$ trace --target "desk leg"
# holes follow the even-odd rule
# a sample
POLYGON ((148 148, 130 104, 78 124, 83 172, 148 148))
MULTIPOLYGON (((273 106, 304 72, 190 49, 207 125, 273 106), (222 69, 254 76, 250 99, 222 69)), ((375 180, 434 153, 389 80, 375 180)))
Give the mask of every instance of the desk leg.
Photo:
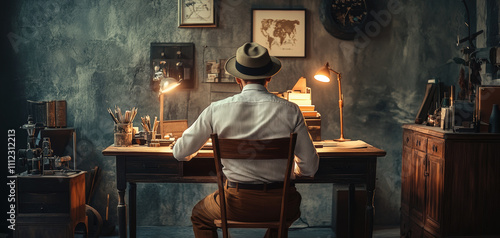
POLYGON ((137 187, 136 183, 129 183, 129 225, 130 237, 132 238, 136 238, 136 187, 137 187))
POLYGON ((355 188, 354 184, 350 183, 349 185, 348 198, 348 237, 353 238, 354 236, 354 231, 355 217, 354 219, 355 213, 355 188))
POLYGON ((366 205, 365 218, 365 236, 371 238, 373 234, 373 224, 374 208, 373 204, 374 198, 374 194, 376 178, 376 162, 377 158, 373 158, 369 160, 368 169, 366 189, 367 193, 366 205))
POLYGON ((118 204, 117 208, 118 216, 119 232, 120 238, 127 238, 127 222, 126 205, 125 201, 126 185, 125 166, 126 162, 124 158, 117 157, 116 162, 116 176, 117 180, 118 200, 118 204))

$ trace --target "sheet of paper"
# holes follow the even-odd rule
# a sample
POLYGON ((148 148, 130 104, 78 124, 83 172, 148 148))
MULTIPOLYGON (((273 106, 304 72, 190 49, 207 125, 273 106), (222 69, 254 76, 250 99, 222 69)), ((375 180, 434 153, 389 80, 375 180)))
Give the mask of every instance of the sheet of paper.
POLYGON ((339 142, 332 140, 326 140, 318 142, 313 142, 316 144, 321 145, 324 147, 333 147, 352 148, 364 148, 368 147, 368 144, 360 140, 356 140, 350 141, 339 142))
POLYGON ((363 141, 359 140, 353 140, 351 141, 337 142, 336 146, 338 147, 347 148, 364 148, 368 147, 368 144, 363 141))

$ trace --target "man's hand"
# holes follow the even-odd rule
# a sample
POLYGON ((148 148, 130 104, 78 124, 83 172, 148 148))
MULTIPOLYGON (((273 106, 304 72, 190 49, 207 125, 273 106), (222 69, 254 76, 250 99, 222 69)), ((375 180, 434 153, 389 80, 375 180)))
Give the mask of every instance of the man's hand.
POLYGON ((175 144, 176 141, 174 141, 169 145, 170 149, 172 149, 172 151, 175 144))

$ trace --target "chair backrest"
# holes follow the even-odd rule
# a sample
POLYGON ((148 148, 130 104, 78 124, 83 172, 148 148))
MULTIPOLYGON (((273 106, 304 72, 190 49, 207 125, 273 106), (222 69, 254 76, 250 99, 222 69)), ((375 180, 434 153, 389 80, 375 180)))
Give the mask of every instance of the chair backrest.
POLYGON ((222 168, 221 158, 230 159, 270 160, 273 159, 287 159, 287 165, 283 172, 285 173, 280 217, 279 236, 285 233, 288 228, 286 224, 286 208, 289 186, 290 188, 290 178, 294 157, 294 153, 297 135, 296 133, 291 133, 290 137, 261 140, 235 139, 219 139, 217 134, 213 134, 211 135, 213 147, 215 164, 217 173, 217 180, 219 191, 221 214, 223 237, 228 237, 227 217, 225 199, 222 168))

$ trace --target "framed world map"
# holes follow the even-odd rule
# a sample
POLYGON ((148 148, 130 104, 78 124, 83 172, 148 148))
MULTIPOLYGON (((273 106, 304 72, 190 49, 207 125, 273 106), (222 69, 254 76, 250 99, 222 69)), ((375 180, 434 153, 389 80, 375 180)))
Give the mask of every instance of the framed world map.
POLYGON ((306 9, 252 9, 252 24, 251 40, 260 44, 268 49, 270 55, 278 57, 305 57, 306 35, 306 9))

